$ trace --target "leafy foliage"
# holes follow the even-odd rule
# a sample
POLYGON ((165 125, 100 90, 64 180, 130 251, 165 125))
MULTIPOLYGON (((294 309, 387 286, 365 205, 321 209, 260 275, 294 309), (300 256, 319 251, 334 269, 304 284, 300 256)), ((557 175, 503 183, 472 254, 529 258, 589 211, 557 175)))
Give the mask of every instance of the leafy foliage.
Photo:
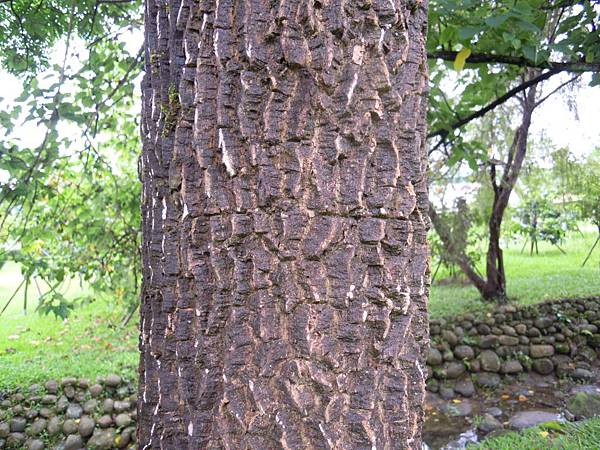
POLYGON ((15 74, 36 74, 50 65, 49 54, 54 45, 70 33, 78 36, 90 44, 111 39, 128 27, 140 25, 140 0, 121 1, 117 2, 90 0, 48 0, 42 1, 20 0, 0 1, 0 58, 3 68, 15 74))
POLYGON ((548 77, 565 70, 577 73, 587 70, 593 71, 592 84, 600 83, 600 29, 599 25, 600 5, 590 0, 578 2, 564 1, 532 0, 527 2, 458 0, 435 0, 430 3, 430 23, 427 47, 430 57, 431 87, 429 117, 430 137, 438 137, 439 141, 433 148, 438 149, 442 144, 452 150, 447 153, 449 163, 453 164, 465 158, 473 165, 487 159, 485 147, 481 142, 469 139, 458 125, 483 107, 492 103, 519 83, 525 67, 549 68, 548 77), (461 70, 465 63, 468 70, 461 70))
POLYGON ((141 53, 130 53, 122 36, 140 24, 140 2, 43 2, 34 10, 30 1, 0 3, 0 46, 12 44, 12 52, 2 52, 4 68, 24 76, 23 91, 12 106, 0 113, 0 218, 0 264, 11 260, 21 264, 27 287, 34 277, 45 282, 50 289, 40 299, 40 310, 65 317, 75 304, 60 294, 58 286, 67 279, 78 278, 98 291, 110 291, 132 302, 136 297, 139 260, 139 190, 136 171, 138 141, 135 80, 141 70, 141 53), (33 146, 19 138, 22 128, 35 130, 40 142, 33 146), (58 62, 49 59, 47 50, 57 45, 64 49, 58 62))
POLYGON ((442 242, 437 234, 431 236, 430 242, 432 257, 437 263, 433 279, 441 266, 448 271, 453 279, 457 276, 459 269, 456 263, 457 259, 464 255, 472 266, 476 266, 481 258, 481 252, 477 245, 481 240, 477 227, 473 226, 477 218, 474 212, 470 210, 468 205, 465 199, 461 197, 456 200, 453 208, 445 210, 439 213, 439 217, 447 230, 446 234, 450 237, 449 242, 442 242))
POLYGON ((519 232, 531 242, 531 253, 538 241, 546 241, 557 246, 563 241, 569 226, 569 222, 559 210, 555 207, 547 199, 534 199, 523 203, 518 209, 517 213, 519 228, 519 232))

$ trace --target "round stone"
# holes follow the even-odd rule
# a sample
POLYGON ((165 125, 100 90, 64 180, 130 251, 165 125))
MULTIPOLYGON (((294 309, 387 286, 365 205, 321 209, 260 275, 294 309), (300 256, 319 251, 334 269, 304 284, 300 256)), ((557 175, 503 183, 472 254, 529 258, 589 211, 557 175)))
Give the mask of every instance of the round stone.
POLYGON ((4 439, 7 438, 10 433, 10 426, 8 422, 0 422, 0 438, 4 439))
POLYGON ((105 382, 106 386, 115 388, 119 386, 121 384, 122 380, 120 376, 113 374, 107 376, 105 382))
POLYGON ((429 390, 431 392, 438 392, 439 390, 439 381, 434 378, 429 378, 427 381, 426 386, 428 391, 429 390))
POLYGON ((104 413, 112 413, 114 409, 114 400, 110 399, 105 399, 102 405, 102 409, 104 413))
POLYGON ((453 361, 446 364, 445 370, 446 376, 449 379, 455 379, 461 376, 466 371, 464 363, 457 361, 453 361))
POLYGON ((555 421, 560 419, 560 414, 543 411, 521 411, 510 417, 509 422, 510 428, 520 430, 538 425, 542 423, 555 421))
POLYGON ((26 419, 22 417, 14 417, 14 418, 10 420, 10 431, 14 433, 20 433, 24 431, 26 427, 27 423, 26 419))
POLYGON ((57 434, 61 431, 62 425, 61 427, 61 422, 59 418, 55 416, 55 417, 50 418, 47 425, 47 431, 50 436, 52 436, 57 434))
POLYGON ((572 373, 571 375, 573 379, 580 380, 590 380, 594 377, 593 373, 589 370, 582 368, 576 368, 572 373))
POLYGON ((132 440, 132 437, 134 432, 130 429, 126 429, 119 435, 117 435, 114 441, 116 446, 120 449, 125 448, 129 445, 132 440))
POLYGON ((82 437, 77 434, 72 434, 67 437, 67 438, 64 444, 64 450, 78 450, 82 448, 84 444, 82 437))
POLYGON ((89 391, 90 395, 95 398, 98 397, 102 394, 103 390, 103 386, 99 384, 95 384, 91 386, 90 385, 89 391))
POLYGON ((442 356, 440 352, 440 351, 434 348, 430 348, 428 353, 427 360, 427 364, 431 366, 436 366, 441 364, 442 362, 442 356))
POLYGON ((457 345, 454 350, 454 354, 457 359, 463 360, 467 359, 468 360, 472 359, 474 356, 474 351, 471 346, 463 345, 457 345))
POLYGON ((485 335, 480 337, 479 343, 479 347, 483 349, 488 349, 496 347, 499 343, 499 337, 494 335, 490 334, 489 335, 485 335))
POLYGON ((64 435, 67 435, 74 434, 78 432, 78 424, 74 421, 76 420, 69 419, 64 422, 62 429, 63 428, 64 435))
POLYGON ((132 407, 129 401, 117 401, 115 402, 114 403, 114 411, 118 413, 120 413, 128 410, 132 407))
POLYGON ((41 400, 41 403, 45 405, 54 405, 57 401, 57 396, 53 394, 46 394, 48 395, 44 395, 41 400))
POLYGON ((537 359, 533 360, 532 368, 538 373, 542 375, 547 375, 551 374, 554 370, 554 364, 550 359, 546 358, 537 359))
POLYGON ((128 386, 122 386, 117 389, 117 396, 122 399, 123 399, 129 395, 130 391, 128 386))
POLYGON ((504 335, 500 336, 499 341, 500 345, 507 346, 515 346, 519 344, 519 338, 514 336, 513 336, 504 335))
POLYGON ((502 373, 507 374, 515 374, 520 373, 524 370, 521 364, 518 360, 507 360, 509 361, 505 361, 502 365, 502 373))
POLYGON ((44 450, 45 446, 44 442, 38 439, 30 440, 27 444, 27 449, 30 450, 44 450))
POLYGON ((553 323, 554 322, 552 318, 548 317, 538 317, 534 322, 534 326, 538 328, 539 329, 544 329, 550 327, 553 323))
POLYGON ((442 357, 445 362, 454 360, 454 355, 452 351, 448 349, 443 352, 442 357))
POLYGON ((102 415, 98 420, 98 425, 102 428, 107 428, 111 426, 113 422, 113 421, 110 415, 102 415))
POLYGON ((80 435, 86 438, 92 435, 94 431, 95 425, 95 421, 90 417, 86 416, 81 418, 78 429, 80 435))
POLYGON ((555 351, 553 345, 530 345, 530 351, 529 355, 533 358, 545 358, 553 356, 555 351))
POLYGON ((88 442, 87 446, 96 450, 108 450, 112 448, 115 439, 116 433, 115 429, 111 428, 106 429, 102 430, 97 429, 92 436, 88 442))
POLYGON ((541 333, 539 329, 534 327, 527 329, 526 335, 531 338, 535 338, 541 336, 541 333))
POLYGON ((490 407, 485 410, 485 412, 493 416, 494 417, 498 417, 502 416, 503 412, 500 408, 496 407, 490 407))
POLYGON ((476 380, 476 384, 482 387, 489 388, 495 388, 499 386, 501 381, 499 374, 486 372, 482 372, 477 375, 476 380))
POLYGON ((78 404, 73 403, 68 406, 66 413, 66 417, 70 419, 79 419, 83 414, 83 408, 78 404))
POLYGON ((25 409, 24 414, 25 418, 29 421, 30 421, 36 418, 39 414, 38 410, 32 408, 30 409, 25 409))
POLYGON ((455 333, 449 330, 443 330, 442 333, 442 338, 452 347, 453 347, 458 343, 458 339, 455 333))
POLYGON ((488 372, 499 372, 501 367, 501 363, 500 359, 496 353, 490 350, 484 350, 479 356, 480 361, 482 370, 488 372))
POLYGON ((98 401, 94 399, 89 399, 91 400, 86 401, 83 406, 83 411, 87 414, 89 414, 95 411, 98 406, 98 401))
POLYGON ((49 380, 44 384, 46 391, 50 394, 56 394, 58 390, 58 385, 57 381, 53 380, 49 380))
POLYGON ((454 399, 455 395, 454 391, 451 387, 442 385, 439 389, 439 393, 440 397, 446 400, 454 399))
POLYGON ((489 433, 496 430, 503 428, 502 423, 495 418, 495 417, 488 413, 483 415, 481 422, 477 425, 479 430, 485 433, 489 433))
POLYGON ((62 396, 58 399, 56 407, 59 412, 63 412, 68 408, 69 404, 67 397, 63 396, 62 396))
POLYGON ((20 432, 12 432, 14 433, 10 433, 6 440, 6 444, 8 448, 20 449, 22 448, 25 441, 26 441, 26 435, 20 432))
POLYGON ((488 335, 491 333, 491 329, 489 325, 482 323, 477 326, 477 330, 479 334, 484 335, 488 335))
POLYGON ((69 399, 73 399, 75 396, 76 392, 74 386, 70 385, 63 387, 63 392, 65 396, 69 399))
POLYGON ((454 390, 458 393, 464 397, 469 397, 473 396, 475 392, 475 388, 473 383, 470 378, 464 378, 466 379, 459 380, 455 383, 454 390))
POLYGON ((66 377, 61 380, 61 385, 64 387, 74 385, 77 381, 77 379, 73 377, 66 377))
POLYGON ((27 433, 32 436, 36 436, 40 434, 46 430, 47 426, 47 420, 45 419, 36 419, 32 424, 28 430, 27 433))
POLYGON ((588 419, 600 415, 600 395, 593 393, 579 392, 567 401, 567 409, 577 420, 588 419))
POLYGON ((130 425, 132 421, 130 415, 125 413, 122 413, 117 415, 115 419, 115 423, 117 427, 122 428, 126 427, 130 425))

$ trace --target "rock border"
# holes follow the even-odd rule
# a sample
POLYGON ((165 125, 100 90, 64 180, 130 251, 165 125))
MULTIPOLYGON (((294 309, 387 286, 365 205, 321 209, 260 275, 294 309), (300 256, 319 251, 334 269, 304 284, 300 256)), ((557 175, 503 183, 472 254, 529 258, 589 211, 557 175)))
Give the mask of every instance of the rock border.
POLYGON ((428 378, 427 389, 438 393, 444 398, 452 398, 457 393, 465 397, 473 396, 476 386, 483 388, 497 388, 505 377, 517 377, 520 373, 532 371, 542 375, 553 375, 559 378, 567 377, 578 381, 589 382, 595 378, 591 367, 599 359, 600 341, 600 295, 586 298, 554 300, 523 307, 503 305, 481 317, 469 313, 454 317, 430 321, 431 344, 427 359, 428 378))

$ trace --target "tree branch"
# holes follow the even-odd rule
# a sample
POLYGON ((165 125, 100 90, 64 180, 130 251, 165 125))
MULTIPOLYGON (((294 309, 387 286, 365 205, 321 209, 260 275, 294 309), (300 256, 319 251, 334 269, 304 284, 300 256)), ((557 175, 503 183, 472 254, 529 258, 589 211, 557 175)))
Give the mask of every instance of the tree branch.
MULTIPOLYGON (((545 61, 537 63, 521 56, 505 55, 500 55, 484 53, 472 53, 467 60, 467 64, 472 63, 493 63, 514 65, 524 67, 543 69, 560 69, 561 71, 578 72, 600 72, 600 62, 593 62, 589 63, 581 61, 557 62, 549 61, 545 61)), ((428 59, 441 59, 447 61, 454 61, 458 52, 454 51, 435 51, 428 53, 428 59)))
POLYGON ((440 136, 443 141, 452 130, 459 128, 480 117, 504 103, 511 98, 530 87, 548 79, 553 76, 563 71, 563 69, 555 68, 526 81, 512 89, 489 104, 466 117, 450 125, 449 128, 439 129, 432 132, 427 135, 428 139, 438 136, 440 136))

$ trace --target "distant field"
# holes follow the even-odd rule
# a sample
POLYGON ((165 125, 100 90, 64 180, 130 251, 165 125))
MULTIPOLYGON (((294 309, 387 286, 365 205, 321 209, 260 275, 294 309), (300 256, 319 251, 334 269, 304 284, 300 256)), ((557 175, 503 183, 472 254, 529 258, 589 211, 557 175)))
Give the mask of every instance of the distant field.
MULTIPOLYGON (((123 314, 122 308, 116 308, 106 299, 100 299, 80 308, 68 319, 63 321, 52 316, 42 316, 34 312, 37 304, 34 300, 39 295, 34 285, 30 287, 29 309, 26 316, 23 312, 23 290, 16 296, 7 310, 0 318, 0 389, 13 386, 25 385, 29 383, 68 376, 76 376, 92 378, 114 372, 133 376, 137 361, 137 332, 135 319, 124 329, 117 327, 123 314)), ((19 268, 15 265, 7 265, 0 272, 0 311, 21 281, 19 268)), ((62 292, 67 296, 72 298, 88 292, 73 281, 62 292)))
MULTIPOLYGON (((519 304, 525 305, 549 299, 595 295, 600 295, 600 243, 596 248, 590 259, 582 269, 581 265, 598 235, 590 231, 582 234, 572 232, 561 246, 567 254, 562 254, 556 247, 544 242, 539 244, 539 255, 529 256, 528 248, 522 255, 521 250, 524 242, 517 242, 504 250, 508 296, 519 304)), ((446 285, 433 284, 430 296, 430 314, 435 317, 485 309, 490 306, 481 301, 475 288, 469 285, 450 284, 446 285)), ((443 273, 438 275, 438 281, 444 277, 443 273)), ((484 272, 483 266, 479 269, 484 272)))

